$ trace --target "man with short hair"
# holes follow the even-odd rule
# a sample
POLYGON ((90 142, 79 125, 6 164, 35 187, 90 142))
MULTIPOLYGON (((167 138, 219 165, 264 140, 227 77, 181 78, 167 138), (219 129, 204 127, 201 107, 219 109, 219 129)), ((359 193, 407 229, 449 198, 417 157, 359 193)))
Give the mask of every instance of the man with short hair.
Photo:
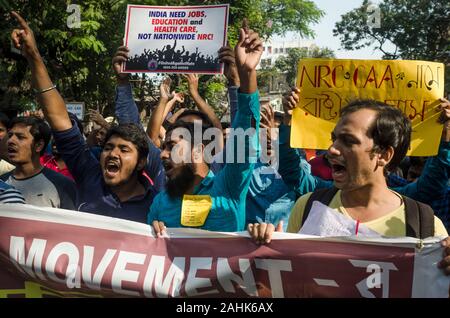
MULTIPOLYGON (((405 203, 401 196, 387 187, 385 173, 396 168, 404 157, 410 146, 411 126, 410 121, 396 108, 371 100, 364 100, 351 103, 341 110, 341 117, 332 134, 333 143, 328 150, 328 159, 331 166, 334 184, 339 190, 328 205, 333 208, 338 208, 341 213, 368 225, 372 229, 383 235, 390 236, 406 236, 405 203)), ((289 222, 288 231, 297 233, 301 227, 304 210, 308 197, 305 195, 299 199, 293 209, 289 222)), ((448 235, 441 221, 436 216, 434 220, 435 235, 448 235)))
MULTIPOLYGON (((382 235, 389 236, 407 236, 407 226, 405 202, 406 198, 391 190, 387 187, 385 175, 387 171, 395 169, 406 154, 410 144, 411 132, 411 123, 399 109, 374 100, 362 100, 353 102, 342 109, 340 118, 332 134, 332 144, 328 150, 328 159, 331 166, 334 185, 338 190, 329 202, 328 206, 337 210, 349 218, 366 224, 369 228, 382 235)), ((310 214, 315 212, 310 209, 309 199, 311 192, 298 199, 291 213, 288 226, 288 232, 298 232, 306 219, 304 213, 310 214)), ((259 224, 249 225, 249 230, 257 239, 267 238, 267 233, 272 231, 273 226, 262 226, 262 237, 259 224)), ((441 236, 448 235, 442 223, 438 218, 434 216, 434 232, 430 235, 441 236)))
POLYGON ((8 133, 7 148, 8 160, 15 165, 15 169, 1 176, 1 179, 21 192, 26 200, 26 203, 38 206, 71 209, 75 209, 76 191, 75 186, 73 182, 64 176, 52 170, 42 166, 40 162, 40 157, 44 152, 49 141, 51 133, 49 127, 42 119, 33 116, 29 117, 17 117, 11 120, 10 127, 8 133))
MULTIPOLYGON (((406 154, 409 147, 411 135, 411 123, 399 109, 374 100, 364 100, 351 103, 341 111, 341 116, 332 134, 332 145, 328 148, 329 161, 332 167, 332 175, 335 187, 338 189, 326 205, 335 209, 350 220, 363 224, 373 231, 385 236, 406 236, 411 230, 411 224, 408 218, 407 204, 411 207, 411 199, 401 196, 387 187, 385 176, 386 170, 394 170, 406 154)), ((418 219, 422 222, 427 218, 431 224, 426 225, 428 231, 434 229, 430 236, 437 236, 446 237, 441 243, 444 248, 443 259, 438 263, 438 267, 442 269, 446 275, 450 275, 450 239, 441 221, 430 213, 430 207, 423 206, 418 208, 418 219)), ((296 233, 300 230, 310 214, 322 212, 312 208, 310 197, 318 193, 314 192, 301 196, 297 201, 291 213, 287 231, 296 233)), ((248 225, 248 231, 254 240, 259 243, 270 243, 274 228, 273 224, 260 223, 248 225)), ((416 237, 425 238, 423 233, 417 233, 416 237)), ((420 226, 420 232, 426 227, 420 226)))
MULTIPOLYGON (((327 205, 331 208, 336 209, 350 220, 363 224, 373 231, 385 236, 407 236, 409 224, 407 220, 406 202, 411 199, 401 196, 387 187, 385 176, 385 171, 395 169, 406 154, 409 147, 411 135, 411 123, 399 109, 374 100, 363 100, 351 103, 341 111, 341 116, 332 134, 332 144, 328 150, 328 156, 332 169, 332 176, 337 190, 327 205)), ((310 196, 317 192, 306 194, 298 199, 291 213, 287 231, 295 233, 299 231, 309 215, 322 212, 311 208, 310 196)), ((447 237, 441 244, 446 247, 443 260, 437 265, 450 275, 450 239, 442 223, 437 217, 432 217, 431 226, 434 230, 431 236, 443 236, 447 237)), ((257 242, 269 243, 274 229, 272 224, 249 224, 248 231, 257 242)), ((420 219, 424 218, 431 208, 424 207, 418 210, 420 219)), ((421 232, 417 237, 424 238, 421 232)))
POLYGON ((144 131, 135 125, 121 125, 110 129, 106 135, 105 142, 99 162, 92 154, 75 122, 70 120, 65 105, 64 101, 50 79, 47 70, 39 53, 32 30, 21 16, 14 12, 12 14, 20 25, 21 29, 13 30, 12 39, 16 48, 21 49, 31 68, 32 83, 47 120, 52 128, 57 147, 74 178, 78 189, 78 210, 98 214, 140 222, 146 222, 146 214, 156 192, 149 180, 142 175, 142 171, 147 163, 148 146, 144 131))
POLYGON ((206 127, 200 127, 201 123, 190 123, 180 119, 172 126, 168 128, 161 156, 163 160, 167 178, 167 190, 158 194, 151 207, 148 216, 148 223, 153 225, 157 235, 161 235, 166 227, 194 227, 214 231, 242 231, 245 227, 245 200, 257 156, 257 137, 259 129, 260 111, 255 69, 260 59, 262 52, 262 44, 257 33, 242 27, 240 31, 239 42, 236 47, 236 60, 241 81, 239 99, 239 108, 232 126, 235 130, 227 144, 227 154, 232 155, 234 160, 228 163, 216 176, 210 169, 205 158, 207 153, 205 150, 208 145, 207 137, 203 133, 206 127), (196 124, 203 135, 201 140, 195 140, 194 131, 196 124), (242 144, 236 144, 238 131, 245 135, 242 144), (243 152, 243 162, 238 162, 238 150, 243 152), (190 136, 191 141, 186 138, 183 132, 190 136))

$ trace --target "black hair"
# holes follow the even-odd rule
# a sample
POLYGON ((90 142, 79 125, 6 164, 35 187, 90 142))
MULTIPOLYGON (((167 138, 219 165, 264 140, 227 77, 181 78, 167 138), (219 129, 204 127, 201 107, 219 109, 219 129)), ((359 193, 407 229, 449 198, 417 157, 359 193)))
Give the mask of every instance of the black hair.
POLYGON ((48 124, 42 119, 38 117, 32 116, 26 117, 16 117, 11 120, 9 126, 11 128, 18 124, 22 124, 30 127, 30 133, 33 137, 35 143, 40 140, 44 140, 44 146, 40 152, 41 157, 43 155, 50 140, 51 136, 51 130, 48 124))
POLYGON ((185 110, 182 114, 181 113, 177 119, 177 121, 183 121, 182 119, 183 117, 192 116, 192 115, 195 116, 199 117, 202 122, 203 125, 210 126, 211 126, 212 128, 213 124, 206 114, 202 112, 195 110, 185 110))
POLYGON ((421 157, 411 156, 410 159, 409 164, 410 162, 410 166, 423 167, 424 167, 425 163, 426 163, 427 157, 421 157))
POLYGON ((368 99, 363 100, 354 100, 341 110, 340 114, 341 118, 349 114, 362 109, 368 109, 373 110, 377 113, 375 119, 367 131, 368 136, 374 140, 374 146, 371 153, 382 153, 390 147, 394 148, 394 154, 391 160, 386 167, 386 171, 392 171, 397 167, 405 156, 409 148, 410 144, 412 130, 410 121, 399 109, 379 101, 368 99))
POLYGON ((222 129, 224 129, 231 128, 231 124, 228 122, 221 122, 222 129))
POLYGON ((148 155, 149 151, 148 138, 145 132, 138 125, 131 123, 126 124, 114 125, 107 131, 104 141, 105 145, 109 139, 113 136, 117 136, 134 144, 138 151, 139 159, 145 158, 146 159, 148 155))
MULTIPOLYGON (((203 121, 197 120, 196 119, 195 123, 190 122, 178 121, 178 119, 175 123, 168 127, 166 133, 166 137, 173 131, 178 128, 185 129, 188 131, 190 137, 191 149, 198 144, 195 137, 195 127, 201 126, 201 144, 206 146, 214 140, 215 142, 216 135, 212 134, 211 139, 204 138, 206 137, 205 131, 210 128, 214 126, 206 124, 206 126, 203 121)), ((211 153, 211 157, 208 156, 204 158, 207 164, 211 163, 213 158, 215 154, 215 147, 211 153)))
POLYGON ((5 114, 6 113, 0 112, 0 123, 4 125, 7 128, 9 128, 10 121, 9 117, 5 114))

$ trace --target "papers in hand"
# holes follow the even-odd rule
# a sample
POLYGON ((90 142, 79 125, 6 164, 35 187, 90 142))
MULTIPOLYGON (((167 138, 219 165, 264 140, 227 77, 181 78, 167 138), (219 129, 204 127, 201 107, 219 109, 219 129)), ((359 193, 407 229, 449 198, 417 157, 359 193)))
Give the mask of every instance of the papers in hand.
POLYGON ((352 219, 346 216, 334 209, 332 209, 318 201, 314 201, 312 205, 311 210, 305 222, 298 233, 301 234, 313 235, 326 237, 345 236, 352 236, 354 235, 368 237, 381 237, 381 235, 355 220, 352 219))

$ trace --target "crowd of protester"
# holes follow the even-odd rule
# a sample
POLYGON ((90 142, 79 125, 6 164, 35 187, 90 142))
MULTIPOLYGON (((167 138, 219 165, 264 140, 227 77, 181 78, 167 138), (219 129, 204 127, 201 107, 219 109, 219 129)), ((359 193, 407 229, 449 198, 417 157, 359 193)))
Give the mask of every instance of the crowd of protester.
POLYGON ((300 91, 295 87, 283 97, 284 116, 278 128, 273 110, 268 102, 260 101, 256 71, 263 49, 259 35, 244 25, 235 48, 227 46, 219 50, 219 61, 224 64, 224 74, 227 78, 231 123, 221 123, 211 107, 199 93, 197 74, 185 75, 191 96, 199 110, 183 110, 184 98, 167 78, 160 84, 160 98, 150 117, 147 128, 143 128, 128 75, 119 71, 130 56, 127 47, 119 47, 111 62, 117 79, 115 114, 118 124, 110 124, 97 112, 93 111, 88 115, 97 127, 86 136, 84 126, 74 115, 67 112, 63 98, 50 78, 31 29, 18 13, 12 13, 20 26, 12 32, 12 41, 28 61, 32 84, 43 115, 10 118, 0 113, 1 162, 0 203, 23 203, 74 210, 150 224, 158 237, 165 235, 166 227, 192 227, 213 231, 242 231, 246 229, 257 243, 270 243, 273 231, 302 232, 303 225, 314 211, 314 202, 318 201, 338 211, 351 220, 357 220, 382 236, 442 237, 446 246, 444 258, 438 265, 450 275, 449 202, 450 178, 450 101, 440 99, 442 134, 438 155, 427 158, 406 157, 411 137, 411 123, 399 109, 374 100, 355 100, 343 108, 340 118, 332 133, 332 143, 328 151, 294 149, 290 147, 292 111, 299 102, 300 91), (201 130, 201 138, 184 138, 180 131, 187 131, 193 136, 196 130, 201 130), (207 133, 212 127, 215 133, 212 139, 207 133), (243 131, 251 131, 244 139, 240 138, 243 131), (277 132, 263 137, 261 132, 277 132), (171 114, 178 103, 180 111, 171 114), (274 151, 274 145, 279 147, 278 155, 274 151), (243 158, 237 158, 242 149, 243 158), (277 156, 277 165, 271 164, 277 156))

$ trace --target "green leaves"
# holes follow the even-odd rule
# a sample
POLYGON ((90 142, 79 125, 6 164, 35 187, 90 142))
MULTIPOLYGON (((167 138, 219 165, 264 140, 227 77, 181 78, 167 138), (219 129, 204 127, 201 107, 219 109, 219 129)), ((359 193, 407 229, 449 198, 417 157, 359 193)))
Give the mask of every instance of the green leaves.
POLYGON ((396 59, 413 59, 436 60, 444 62, 449 61, 450 57, 448 53, 449 46, 448 39, 448 31, 450 27, 450 7, 447 0, 425 0, 411 1, 407 0, 391 1, 383 1, 379 5, 381 15, 380 28, 371 28, 367 22, 368 17, 367 8, 371 2, 364 0, 362 6, 343 15, 341 21, 337 22, 333 31, 335 36, 339 36, 342 45, 346 50, 358 49, 375 44, 379 50, 385 54, 383 58, 396 59), (385 46, 389 43, 394 44, 394 49, 390 50, 385 46))
MULTIPOLYGON (((113 112, 115 89, 115 82, 111 66, 111 59, 118 46, 122 45, 127 3, 153 5, 197 5, 230 3, 228 38, 232 47, 237 43, 238 31, 244 17, 248 17, 250 26, 264 38, 290 31, 295 31, 306 36, 312 35, 310 25, 316 22, 323 14, 312 1, 306 0, 207 0, 85 0, 76 2, 80 7, 80 27, 71 27, 69 22, 72 12, 67 12, 68 1, 41 0, 37 1, 21 0, 0 0, 0 7, 6 10, 0 12, 0 36, 2 55, 0 55, 0 70, 4 76, 0 81, 0 108, 11 108, 10 98, 1 92, 10 91, 19 96, 20 104, 27 105, 24 101, 33 99, 29 86, 29 71, 23 58, 9 54, 10 46, 10 34, 13 26, 8 16, 11 9, 19 11, 33 29, 38 43, 39 49, 47 64, 51 77, 57 84, 64 98, 85 102, 88 107, 98 107, 109 115, 113 112)), ((221 76, 204 76, 200 82, 200 91, 220 115, 224 111, 223 106, 226 101, 226 86, 221 76)), ((143 100, 152 94, 151 90, 139 88, 139 98, 143 100)), ((143 87, 151 87, 150 79, 144 76, 141 80, 143 87)))
POLYGON ((69 43, 69 47, 73 48, 74 49, 92 51, 98 54, 102 52, 106 51, 106 49, 102 42, 97 40, 93 35, 88 35, 90 36, 79 37, 81 36, 75 36, 70 39, 69 43))
MULTIPOLYGON (((450 46, 449 41, 450 19, 450 7, 447 0, 421 0, 413 1, 409 0, 383 1, 378 5, 381 13, 380 28, 372 28, 368 26, 367 19, 368 15, 367 8, 370 2, 365 0, 360 8, 355 9, 343 15, 341 21, 337 22, 333 31, 335 36, 339 36, 342 46, 349 51, 375 45, 376 49, 384 53, 383 59, 402 59, 436 61, 446 64, 450 63, 450 46), (389 50, 389 45, 394 48, 389 50)), ((446 77, 450 78, 450 70, 446 68, 446 77)), ((446 90, 450 92, 450 84, 447 80, 446 90)))

